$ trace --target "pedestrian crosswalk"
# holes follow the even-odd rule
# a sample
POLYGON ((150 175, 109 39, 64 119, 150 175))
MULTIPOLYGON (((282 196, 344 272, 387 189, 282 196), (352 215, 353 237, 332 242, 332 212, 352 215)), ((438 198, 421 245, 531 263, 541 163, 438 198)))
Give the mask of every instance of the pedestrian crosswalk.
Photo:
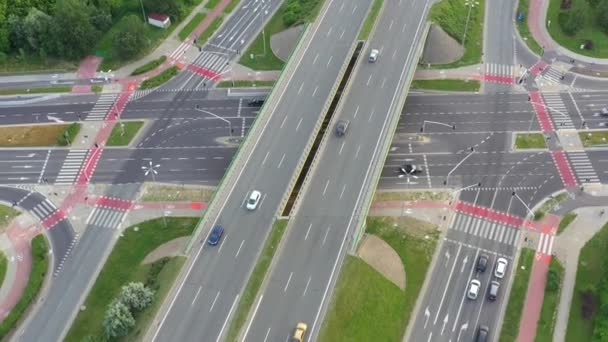
POLYGON ((132 93, 129 99, 129 102, 137 100, 149 94, 154 91, 156 90, 154 89, 147 89, 143 90, 137 90, 132 93))
POLYGON ((38 220, 42 221, 56 211, 57 209, 49 199, 46 199, 37 204, 32 208, 31 212, 38 220))
POLYGON ((95 105, 85 118, 85 121, 101 121, 105 119, 109 111, 113 105, 118 95, 119 94, 113 93, 105 93, 101 94, 95 105))
POLYGON ((513 65, 500 64, 494 63, 486 63, 485 65, 486 69, 486 71, 485 69, 486 74, 498 76, 504 76, 513 77, 514 75, 514 69, 513 65))
POLYGON ((480 218, 460 213, 456 217, 451 227, 452 230, 463 232, 467 234, 473 235, 484 239, 491 240, 510 246, 514 246, 518 243, 521 231, 521 230, 510 225, 498 222, 494 222, 480 218))
POLYGON ((559 71, 554 68, 550 66, 549 66, 545 68, 543 73, 539 76, 539 81, 541 82, 541 86, 544 85, 555 85, 560 84, 564 75, 564 73, 559 71))
POLYGON ((187 42, 183 42, 170 54, 169 58, 174 62, 184 56, 189 47, 193 46, 187 42))
POLYGON ((578 152, 566 152, 571 166, 578 180, 578 184, 600 183, 599 178, 586 152, 584 151, 578 152))
POLYGON ((87 155, 88 150, 78 149, 74 149, 69 151, 66 157, 55 181, 55 184, 61 185, 64 184, 72 184, 76 178, 87 155))
POLYGON ((539 240, 536 251, 543 254, 547 255, 551 255, 554 239, 554 235, 549 234, 541 233, 539 237, 539 240))
POLYGON ((95 207, 87 219, 85 224, 103 228, 118 229, 123 220, 127 213, 127 211, 113 209, 101 207, 95 207))
POLYGON ((573 129, 575 128, 572 120, 564 103, 560 93, 551 92, 553 93, 541 93, 546 106, 546 108, 550 115, 554 124, 554 127, 558 129, 573 129))
POLYGON ((222 73, 226 69, 228 65, 227 65, 229 61, 225 55, 214 53, 207 51, 203 51, 193 62, 192 64, 206 69, 218 74, 222 73))

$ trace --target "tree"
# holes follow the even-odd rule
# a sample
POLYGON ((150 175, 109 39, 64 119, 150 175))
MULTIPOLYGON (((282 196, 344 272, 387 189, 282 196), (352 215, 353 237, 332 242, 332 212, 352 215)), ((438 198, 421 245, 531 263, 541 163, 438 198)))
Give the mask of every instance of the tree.
POLYGON ((110 13, 108 12, 102 11, 98 11, 92 15, 91 20, 91 21, 93 25, 97 30, 101 32, 105 32, 109 30, 112 25, 112 17, 110 13))
POLYGON ((121 292, 118 298, 124 304, 133 311, 140 311, 146 308, 153 302, 154 292, 150 289, 144 286, 144 284, 140 282, 132 282, 122 287, 121 292))
POLYGON ((559 13, 558 18, 558 22, 561 28, 566 34, 571 36, 575 34, 584 27, 586 20, 586 13, 585 9, 580 5, 576 5, 576 1, 573 6, 570 10, 559 13))
POLYGON ((103 323, 103 327, 105 335, 110 338, 116 338, 124 336, 128 334, 130 330, 135 324, 135 320, 128 308, 124 303, 116 299, 109 304, 103 323))
POLYGON ((11 50, 15 50, 24 46, 26 46, 27 42, 27 36, 23 20, 15 15, 11 14, 8 18, 8 23, 9 37, 11 45, 11 50))
POLYGON ((560 286, 561 279, 559 274, 555 269, 551 268, 550 268, 548 272, 547 277, 546 287, 548 291, 554 292, 558 290, 560 286))
POLYGON ((28 48, 35 51, 38 51, 43 48, 43 44, 47 41, 52 21, 51 17, 45 13, 35 8, 31 8, 28 14, 23 21, 23 28, 26 40, 28 44, 28 48))
POLYGON ((53 24, 51 30, 52 42, 49 53, 70 59, 77 59, 82 57, 89 53, 99 37, 99 33, 92 24, 90 20, 93 8, 88 5, 83 1, 77 0, 58 0, 56 4, 53 24))
POLYGON ((10 48, 9 37, 9 31, 7 19, 7 0, 0 0, 0 52, 8 52, 10 48))
POLYGON ((287 3, 286 8, 283 14, 283 21, 285 25, 285 26, 289 27, 297 23, 301 18, 302 12, 300 3, 296 1, 291 1, 287 3))
POLYGON ((599 26, 608 34, 608 0, 602 0, 599 4, 596 9, 597 17, 596 19, 599 26))
POLYGON ((137 15, 130 15, 129 16, 123 17, 118 25, 118 29, 113 38, 113 44, 120 58, 127 59, 134 57, 143 49, 147 46, 148 42, 145 32, 145 27, 137 15))

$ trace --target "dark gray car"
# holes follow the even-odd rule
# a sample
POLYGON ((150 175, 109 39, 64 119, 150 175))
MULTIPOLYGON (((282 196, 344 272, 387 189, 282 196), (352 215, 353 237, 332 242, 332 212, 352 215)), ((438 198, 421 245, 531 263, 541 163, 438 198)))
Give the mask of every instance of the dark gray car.
POLYGON ((349 123, 349 121, 345 120, 339 120, 336 125, 335 132, 337 136, 344 136, 346 133, 348 129, 349 123))

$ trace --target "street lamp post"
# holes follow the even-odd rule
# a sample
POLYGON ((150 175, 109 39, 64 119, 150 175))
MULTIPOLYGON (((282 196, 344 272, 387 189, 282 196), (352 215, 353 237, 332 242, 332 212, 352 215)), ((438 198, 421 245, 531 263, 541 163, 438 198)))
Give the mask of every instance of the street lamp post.
POLYGON ((451 128, 454 130, 455 130, 455 124, 448 124, 440 122, 425 120, 423 122, 422 128, 421 126, 420 132, 424 132, 426 127, 426 123, 439 125, 451 128))
POLYGON ((232 134, 233 130, 231 125, 231 121, 221 117, 211 112, 200 109, 200 107, 198 104, 195 106, 195 110, 203 113, 208 114, 214 117, 215 118, 225 122, 228 123, 230 136, 232 139, 232 134))
MULTIPOLYGON (((153 165, 151 160, 148 165, 149 166, 142 166, 141 168, 144 172, 144 176, 148 176, 150 174, 152 175, 153 183, 156 183, 155 179, 155 175, 159 174, 158 173, 157 170, 160 166, 160 164, 153 165)), ((165 214, 165 209, 163 204, 163 213, 162 213, 164 225, 167 226, 167 224, 165 214)))
POLYGON ((465 161, 471 156, 475 153, 475 152, 474 148, 471 148, 471 152, 460 161, 448 174, 444 183, 445 186, 448 186, 449 180, 449 178, 454 171, 465 161))
POLYGON ((467 0, 466 2, 465 0, 465 6, 469 7, 469 8, 466 21, 465 24, 465 28, 464 32, 462 45, 464 46, 466 41, 466 36, 468 28, 468 25, 471 13, 472 8, 473 8, 478 5, 479 5, 479 2, 471 0, 467 0))
POLYGON ((532 218, 534 217, 534 213, 532 211, 524 201, 519 197, 515 191, 513 191, 512 194, 513 197, 516 197, 527 210, 529 215, 531 215, 531 219, 532 218))

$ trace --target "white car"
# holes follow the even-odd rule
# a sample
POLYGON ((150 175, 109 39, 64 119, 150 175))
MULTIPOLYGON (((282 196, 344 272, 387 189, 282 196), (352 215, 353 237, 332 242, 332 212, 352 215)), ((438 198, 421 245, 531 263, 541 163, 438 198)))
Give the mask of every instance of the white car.
POLYGON ((480 281, 476 279, 472 279, 470 283, 469 288, 467 292, 467 297, 472 300, 474 300, 477 298, 481 285, 480 281))
POLYGON ((508 262, 505 258, 499 258, 497 261, 494 274, 496 278, 502 279, 505 275, 507 270, 508 262))
POLYGON ((247 201, 246 208, 249 210, 254 210, 257 208, 259 201, 261 197, 261 193, 259 191, 255 190, 253 190, 250 195, 247 201))
POLYGON ((376 62, 379 55, 379 50, 375 49, 372 49, 369 56, 369 62, 376 62))

